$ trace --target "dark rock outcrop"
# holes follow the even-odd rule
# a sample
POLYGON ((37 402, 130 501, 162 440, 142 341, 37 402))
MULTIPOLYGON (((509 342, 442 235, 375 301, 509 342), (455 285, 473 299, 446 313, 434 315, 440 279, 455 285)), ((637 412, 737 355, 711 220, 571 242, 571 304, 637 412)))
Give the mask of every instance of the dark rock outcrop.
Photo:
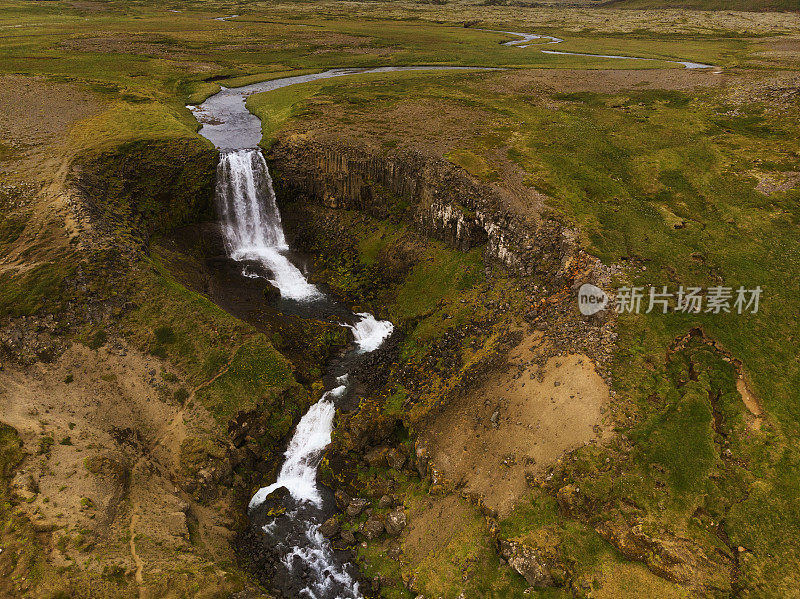
POLYGON ((497 187, 477 181, 462 170, 446 161, 432 159, 415 152, 405 151, 392 156, 365 153, 364 148, 295 138, 276 143, 270 154, 278 196, 284 199, 303 198, 333 209, 356 209, 378 218, 399 218, 412 223, 420 233, 445 242, 452 247, 464 251, 483 245, 487 261, 498 263, 522 276, 536 275, 556 287, 564 281, 567 267, 579 250, 575 231, 555 221, 533 214, 523 216, 509 209, 497 187))

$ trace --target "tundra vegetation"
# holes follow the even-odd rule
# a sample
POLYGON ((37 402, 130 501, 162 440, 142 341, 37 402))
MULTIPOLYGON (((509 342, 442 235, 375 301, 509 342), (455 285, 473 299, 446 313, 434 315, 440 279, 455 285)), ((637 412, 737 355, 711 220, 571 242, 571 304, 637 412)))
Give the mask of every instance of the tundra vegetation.
POLYGON ((287 229, 313 263, 313 276, 351 306, 392 320, 402 333, 358 409, 338 415, 333 444, 322 465, 322 480, 347 495, 369 499, 369 509, 340 519, 335 545, 353 537, 366 592, 375 597, 795 597, 800 557, 800 412, 797 316, 800 311, 800 119, 800 14, 785 0, 561 2, 208 2, 180 3, 6 0, 0 11, 0 595, 30 597, 270 597, 273 590, 235 550, 251 492, 273 477, 287 436, 309 403, 320 396, 326 362, 347 342, 332 324, 272 313, 244 319, 219 298, 208 264, 221 252, 212 229, 215 149, 201 137, 189 108, 220 89, 342 66, 460 65, 499 70, 365 74, 303 84, 249 97, 247 106, 260 118, 287 229), (576 259, 553 265, 535 255, 526 273, 500 264, 482 242, 460 249, 418 226, 417 198, 357 172, 359 155, 378 163, 434 165, 448 176, 430 180, 466 220, 478 219, 475 207, 459 201, 460 184, 506 200, 495 215, 517 217, 517 232, 564 231, 576 259), (587 271, 602 273, 605 286, 759 286, 765 291, 757 314, 624 314, 588 324, 577 313, 572 285, 587 271), (341 159, 318 171, 322 185, 356 175, 371 192, 371 206, 299 192, 290 160, 320 151, 341 159), (514 37, 486 29, 533 32, 565 39, 555 47, 537 39, 527 48, 500 45, 514 37), (400 507, 407 523, 396 534, 364 535, 369 520, 387 522, 400 507), (649 61, 544 54, 542 50, 642 56, 649 61), (674 59, 713 64, 713 69, 684 70, 674 59), (530 449, 512 445, 532 434, 530 449))

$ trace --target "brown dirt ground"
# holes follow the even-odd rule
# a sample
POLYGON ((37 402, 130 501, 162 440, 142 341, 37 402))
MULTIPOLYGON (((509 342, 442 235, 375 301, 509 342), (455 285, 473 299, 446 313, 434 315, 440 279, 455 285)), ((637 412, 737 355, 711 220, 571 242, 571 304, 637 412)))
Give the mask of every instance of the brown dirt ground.
POLYGON ((431 3, 427 4, 405 1, 386 3, 323 0, 312 4, 291 6, 295 14, 339 16, 350 19, 354 13, 362 17, 407 18, 411 11, 417 18, 461 26, 466 22, 477 21, 489 25, 514 23, 514 30, 535 31, 545 28, 554 28, 565 31, 584 31, 624 33, 646 30, 658 33, 717 33, 727 31, 755 34, 775 34, 800 31, 800 14, 785 12, 702 11, 681 9, 623 10, 612 8, 598 8, 596 3, 583 0, 560 2, 545 2, 548 6, 521 7, 510 4, 506 6, 491 6, 479 0, 456 0, 443 5, 431 3), (579 2, 586 6, 576 6, 579 2))
POLYGON ((12 152, 0 164, 0 174, 7 174, 12 171, 23 175, 28 180, 41 180, 52 175, 54 171, 52 167, 58 149, 62 147, 70 127, 77 121, 98 112, 103 106, 102 102, 84 88, 74 84, 49 82, 43 78, 9 75, 0 77, 0 143, 11 148, 12 152))
POLYGON ((481 387, 451 402, 427 424, 420 437, 425 443, 436 466, 450 482, 464 485, 465 492, 483 495, 485 505, 507 516, 528 488, 525 476, 536 475, 555 462, 566 452, 585 444, 600 441, 609 434, 603 415, 609 399, 609 389, 586 356, 572 355, 549 358, 541 369, 534 361, 541 344, 541 333, 529 334, 509 355, 506 368, 489 377, 481 387))
POLYGON ((94 94, 75 84, 50 82, 43 78, 10 75, 0 77, 0 184, 10 189, 23 188, 20 204, 15 208, 28 223, 23 233, 0 259, 0 273, 9 270, 20 272, 62 254, 77 229, 65 189, 67 140, 69 131, 78 121, 98 112, 103 108, 103 104, 94 94))
POLYGON ((428 495, 410 511, 408 528, 403 534, 403 550, 412 568, 424 560, 430 553, 447 547, 452 538, 456 535, 472 521, 473 514, 469 507, 457 495, 435 496, 428 495))
POLYGON ((222 501, 205 507, 197 504, 175 486, 177 464, 173 458, 187 429, 195 431, 210 423, 210 417, 196 406, 188 413, 171 398, 180 382, 166 382, 161 361, 115 342, 98 350, 74 344, 54 364, 37 364, 24 369, 6 365, 0 372, 0 410, 4 421, 19 430, 27 455, 12 482, 23 508, 40 531, 52 531, 49 560, 56 566, 77 565, 89 569, 116 565, 143 584, 140 596, 147 597, 148 578, 179 569, 193 570, 204 563, 203 552, 225 561, 233 558, 228 542, 233 524, 229 506, 222 501), (196 522, 197 535, 191 540, 186 522, 196 522), (43 439, 53 439, 50 451, 42 454, 43 439))

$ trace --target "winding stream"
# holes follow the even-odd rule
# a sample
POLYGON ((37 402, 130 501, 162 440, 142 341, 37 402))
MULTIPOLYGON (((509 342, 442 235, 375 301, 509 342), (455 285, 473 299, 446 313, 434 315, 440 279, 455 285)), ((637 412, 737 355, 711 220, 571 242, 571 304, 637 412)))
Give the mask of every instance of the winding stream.
MULTIPOLYGON (((329 381, 328 389, 300 420, 284 454, 285 459, 276 482, 259 490, 251 499, 248 510, 251 524, 263 533, 265 546, 273 548, 278 557, 271 561, 273 582, 284 595, 322 599, 362 599, 355 570, 342 552, 337 552, 318 530, 332 509, 330 492, 317 485, 317 472, 324 450, 330 442, 337 402, 347 394, 350 386, 348 369, 358 356, 378 349, 394 330, 390 322, 377 320, 369 313, 353 314, 308 281, 302 270, 294 263, 285 237, 268 167, 258 145, 262 136, 260 120, 246 109, 245 102, 249 95, 307 82, 356 74, 419 70, 444 70, 477 69, 482 67, 430 66, 329 69, 320 73, 275 79, 238 88, 224 88, 198 106, 188 106, 202 125, 199 133, 220 149, 215 197, 228 255, 241 265, 242 276, 264 279, 280 291, 281 300, 303 306, 303 313, 322 317, 339 316, 341 326, 351 329, 355 346, 342 360, 343 371, 329 381), (277 497, 286 512, 273 516, 266 506, 277 497)), ((534 40, 549 39, 549 44, 561 43, 560 38, 513 32, 498 32, 521 37, 503 44, 523 48, 534 40)), ((540 50, 547 53, 641 60, 658 60, 626 56, 598 55, 540 50)), ((706 68, 711 65, 679 61, 665 61, 681 64, 688 68, 706 68)))
MULTIPOLYGON (((688 69, 700 69, 713 68, 713 65, 706 64, 687 61, 679 61, 667 59, 638 57, 626 55, 610 55, 560 51, 540 49, 541 53, 553 55, 581 56, 598 58, 653 61, 664 62, 681 65, 688 69)), ((545 44, 558 44, 565 40, 552 36, 526 33, 507 31, 483 30, 511 35, 520 37, 521 39, 504 42, 503 45, 508 46, 514 46, 520 48, 527 48, 534 40, 543 39, 551 40, 545 44)))

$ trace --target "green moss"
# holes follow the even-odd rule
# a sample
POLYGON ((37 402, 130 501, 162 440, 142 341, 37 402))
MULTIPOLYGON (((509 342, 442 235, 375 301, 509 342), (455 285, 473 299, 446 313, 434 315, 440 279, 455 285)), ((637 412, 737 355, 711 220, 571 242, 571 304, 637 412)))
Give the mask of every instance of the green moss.
POLYGON ((508 517, 501 520, 499 524, 499 531, 502 538, 511 539, 523 536, 529 531, 552 525, 559 522, 557 503, 553 497, 543 494, 537 494, 530 498, 521 500, 515 507, 513 511, 508 517))
POLYGON ((37 265, 21 273, 16 273, 10 270, 0 274, 0 316, 23 316, 32 315, 44 309, 54 309, 62 303, 62 291, 65 281, 75 270, 75 258, 65 255, 57 262, 48 262, 37 265))
POLYGON ((39 443, 38 454, 41 455, 49 456, 51 452, 52 448, 55 443, 54 437, 48 435, 40 438, 39 443))
POLYGON ((398 321, 402 322, 424 315, 434 308, 440 301, 455 296, 460 292, 473 286, 482 279, 482 248, 476 248, 466 253, 446 248, 443 244, 432 243, 428 247, 428 252, 413 268, 397 291, 396 301, 391 311, 392 316, 398 321))
POLYGON ((498 173, 490 167, 489 163, 479 155, 469 150, 461 149, 454 149, 443 156, 449 161, 459 166, 475 177, 490 181, 498 180, 499 176, 498 173))
POLYGON ((99 330, 92 335, 87 344, 91 349, 96 350, 98 349, 106 343, 108 338, 107 333, 103 330, 99 330))
POLYGON ((2 487, 4 487, 14 468, 21 460, 23 456, 22 446, 22 442, 16 430, 12 427, 0 422, 0 477, 2 477, 2 487))
MULTIPOLYGON (((197 392, 195 396, 219 421, 226 422, 239 411, 247 411, 254 408, 262 397, 270 391, 284 389, 294 384, 291 367, 287 360, 273 348, 266 337, 262 335, 257 335, 238 348, 227 370, 212 382, 197 392)), ((288 413, 289 423, 292 416, 288 413)))
POLYGON ((194 222, 211 213, 217 153, 209 143, 195 138, 178 138, 172 139, 146 139, 126 142, 109 149, 93 149, 82 153, 74 161, 73 171, 77 186, 81 189, 88 205, 105 224, 114 228, 120 240, 145 241, 153 234, 168 232, 183 224, 194 222))
POLYGON ((175 343, 177 339, 174 331, 171 327, 167 326, 162 326, 154 329, 154 336, 157 342, 163 344, 171 344, 175 343))

